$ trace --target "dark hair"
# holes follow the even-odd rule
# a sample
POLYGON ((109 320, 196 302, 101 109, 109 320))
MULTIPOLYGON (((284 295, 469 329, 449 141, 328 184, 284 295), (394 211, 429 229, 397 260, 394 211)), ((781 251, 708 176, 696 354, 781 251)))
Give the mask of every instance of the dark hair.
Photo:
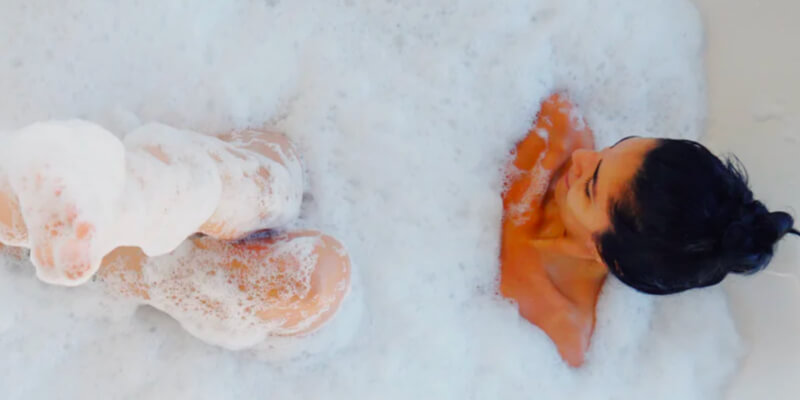
POLYGON ((738 160, 724 162, 698 143, 686 140, 663 139, 646 154, 642 164, 623 195, 611 202, 610 213, 611 229, 596 236, 599 253, 613 275, 626 284, 640 291, 653 294, 667 294, 713 285, 719 282, 729 273, 750 274, 762 270, 770 261, 775 243, 788 232, 799 234, 793 227, 793 218, 785 212, 769 212, 762 203, 754 199, 747 183, 747 175, 738 160))

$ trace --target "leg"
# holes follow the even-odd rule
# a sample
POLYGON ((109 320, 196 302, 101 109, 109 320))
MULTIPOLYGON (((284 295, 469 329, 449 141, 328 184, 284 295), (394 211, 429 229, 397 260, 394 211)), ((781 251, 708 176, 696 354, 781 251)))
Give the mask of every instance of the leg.
POLYGON ((166 312, 179 321, 186 329, 203 340, 230 348, 241 348, 255 344, 268 335, 296 335, 313 331, 330 319, 338 308, 349 287, 350 263, 344 249, 335 239, 317 232, 303 231, 265 238, 247 239, 235 242, 225 242, 206 237, 193 238, 171 254, 148 260, 140 250, 133 248, 119 248, 106 257, 98 276, 111 290, 142 301, 166 312))
POLYGON ((298 216, 302 198, 303 184, 302 167, 295 149, 284 135, 274 132, 259 130, 248 130, 224 134, 217 137, 226 143, 224 151, 211 154, 217 161, 223 177, 223 193, 219 206, 209 220, 201 226, 199 232, 221 239, 237 239, 255 230, 274 228, 285 224, 298 216))
MULTIPOLYGON (((142 226, 136 237, 155 231, 166 224, 183 227, 170 237, 159 240, 165 246, 141 246, 150 255, 165 254, 174 248, 184 239, 193 233, 200 232, 216 238, 230 240, 246 236, 249 232, 281 226, 296 218, 299 213, 303 190, 302 169, 299 158, 287 138, 282 134, 266 131, 252 130, 230 133, 216 137, 178 130, 154 123, 133 132, 124 139, 129 160, 129 199, 139 194, 144 199, 131 202, 126 209, 137 211, 130 224, 143 224, 139 221, 149 221, 151 226, 142 226), (194 215, 187 215, 187 209, 194 210, 194 215)), ((140 245, 133 236, 125 245, 140 245)))
POLYGON ((177 247, 185 238, 198 231, 223 239, 239 238, 251 231, 282 225, 298 215, 302 196, 302 171, 299 159, 286 138, 281 135, 260 131, 245 131, 216 138, 153 124, 138 129, 125 138, 124 144, 109 132, 93 124, 79 121, 61 123, 36 124, 4 137, 0 151, 0 242, 30 247, 32 260, 40 278, 50 283, 76 285, 87 281, 99 267, 104 255, 119 246, 135 246, 152 255, 165 254, 177 247))

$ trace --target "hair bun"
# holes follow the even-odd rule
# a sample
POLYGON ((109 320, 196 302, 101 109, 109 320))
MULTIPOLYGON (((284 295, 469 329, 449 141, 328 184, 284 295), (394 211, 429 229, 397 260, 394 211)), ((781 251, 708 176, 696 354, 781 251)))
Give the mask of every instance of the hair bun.
POLYGON ((792 217, 787 213, 783 212, 773 212, 768 215, 771 220, 776 232, 777 236, 776 240, 781 238, 788 233, 793 230, 794 221, 792 217))
POLYGON ((743 208, 737 219, 726 228, 722 237, 722 246, 726 254, 725 258, 729 271, 744 274, 754 273, 764 268, 772 258, 774 244, 791 230, 794 222, 792 217, 784 212, 774 212, 770 213, 760 201, 752 201, 743 208))

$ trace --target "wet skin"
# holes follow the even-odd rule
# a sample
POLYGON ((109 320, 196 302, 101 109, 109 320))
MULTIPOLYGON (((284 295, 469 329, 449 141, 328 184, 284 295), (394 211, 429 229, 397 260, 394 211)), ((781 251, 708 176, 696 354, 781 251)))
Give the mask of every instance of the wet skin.
POLYGON ((595 236, 611 228, 608 211, 613 201, 626 193, 628 185, 646 154, 656 143, 654 139, 633 138, 622 141, 611 147, 595 151, 592 132, 574 112, 573 106, 561 95, 555 93, 543 103, 534 127, 516 147, 515 157, 507 172, 509 184, 503 196, 504 209, 500 255, 501 263, 500 293, 518 304, 520 315, 539 327, 550 337, 564 361, 574 367, 583 365, 594 327, 597 298, 608 271, 597 251, 595 236))

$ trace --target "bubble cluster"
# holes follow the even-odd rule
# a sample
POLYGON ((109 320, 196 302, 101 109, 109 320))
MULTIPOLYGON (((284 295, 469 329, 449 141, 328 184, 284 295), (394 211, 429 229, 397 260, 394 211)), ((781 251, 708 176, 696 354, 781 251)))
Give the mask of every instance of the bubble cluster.
MULTIPOLYGON (((111 313, 96 309, 100 298, 83 291, 42 288, 25 268, 0 266, 0 350, 0 390, 12 391, 6 398, 93 397, 403 399, 720 399, 742 349, 721 289, 714 288, 659 300, 636 294, 611 279, 601 295, 596 333, 584 368, 566 369, 546 335, 519 317, 516 308, 496 295, 503 173, 515 143, 526 135, 542 100, 555 90, 566 91, 603 147, 629 135, 699 138, 706 115, 702 23, 689 0, 402 0, 320 0, 165 2, 7 0, 0 17, 0 107, 0 129, 14 130, 36 121, 77 117, 97 122, 122 136, 151 120, 209 135, 246 127, 275 126, 295 143, 307 172, 307 190, 297 226, 323 230, 345 243, 359 277, 364 318, 336 318, 317 337, 343 339, 345 345, 324 347, 318 356, 274 365, 189 340, 180 326, 152 310, 110 305, 111 313)), ((280 340, 273 349, 291 346, 280 340)))

